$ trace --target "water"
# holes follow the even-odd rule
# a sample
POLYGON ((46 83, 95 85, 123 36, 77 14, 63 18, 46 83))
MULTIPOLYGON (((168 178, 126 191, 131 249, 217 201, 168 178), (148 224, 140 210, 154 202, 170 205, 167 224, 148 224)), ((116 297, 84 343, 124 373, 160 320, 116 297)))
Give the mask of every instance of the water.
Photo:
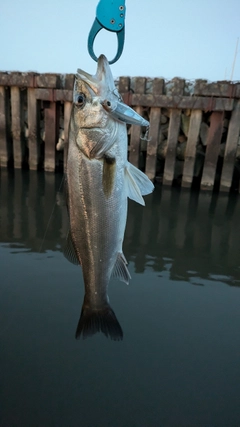
POLYGON ((146 208, 130 202, 124 249, 132 278, 130 286, 116 280, 111 281, 109 292, 111 303, 124 331, 124 340, 120 342, 111 341, 99 334, 90 339, 77 341, 74 336, 80 313, 83 296, 83 282, 80 268, 68 263, 62 253, 67 227, 67 218, 60 175, 16 171, 10 174, 2 169, 0 185, 0 255, 1 259, 0 284, 0 427, 140 427, 227 427, 240 426, 240 332, 240 200, 239 196, 199 194, 176 189, 156 188, 154 193, 146 198, 146 208), (43 244, 42 239, 53 211, 43 244))

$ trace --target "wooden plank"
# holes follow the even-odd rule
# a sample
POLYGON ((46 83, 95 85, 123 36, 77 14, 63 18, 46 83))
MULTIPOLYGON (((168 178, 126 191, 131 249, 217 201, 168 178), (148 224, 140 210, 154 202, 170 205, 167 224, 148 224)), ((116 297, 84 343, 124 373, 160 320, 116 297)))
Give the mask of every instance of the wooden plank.
POLYGON ((67 74, 63 75, 63 89, 68 90, 69 90, 73 91, 75 76, 75 74, 67 74))
POLYGON ((53 102, 54 100, 54 90, 52 89, 40 88, 36 88, 35 91, 35 95, 36 99, 37 99, 45 101, 49 101, 53 102))
POLYGON ((194 90, 194 95, 206 96, 225 97, 230 97, 234 98, 239 97, 240 93, 240 85, 239 83, 235 84, 231 82, 227 81, 221 81, 210 83, 209 83, 205 80, 197 79, 195 83, 194 90))
MULTIPOLYGON (((139 155, 140 145, 141 127, 136 125, 132 125, 131 130, 130 148, 129 153, 129 160, 134 166, 139 167, 139 155)), ((146 82, 146 78, 141 77, 137 77, 135 81, 135 89, 134 87, 135 92, 139 94, 143 94, 145 92, 146 82)), ((135 110, 138 114, 142 115, 142 106, 137 106, 135 110)))
POLYGON ((170 116, 167 145, 167 149, 164 168, 163 183, 165 185, 171 185, 174 177, 175 164, 176 158, 176 149, 177 145, 180 126, 181 116, 181 110, 172 109, 170 115, 170 116))
POLYGON ((232 111, 234 103, 234 98, 214 98, 206 97, 186 96, 166 95, 138 94, 134 93, 129 95, 130 101, 129 101, 132 106, 143 106, 165 108, 193 109, 200 109, 206 111, 232 111))
POLYGON ((53 100, 58 101, 67 101, 72 102, 73 100, 73 91, 71 90, 61 89, 57 89, 53 91, 53 100))
POLYGON ((20 169, 22 166, 23 154, 22 150, 21 131, 21 110, 20 91, 19 87, 13 86, 12 86, 10 91, 11 93, 11 121, 12 127, 11 125, 12 135, 13 145, 14 167, 16 169, 20 169))
POLYGON ((7 131, 6 109, 6 91, 4 87, 0 86, 0 167, 7 167, 9 158, 8 150, 7 131))
POLYGON ((54 101, 68 101, 72 102, 73 98, 73 92, 72 90, 58 89, 38 88, 36 90, 35 88, 35 93, 36 99, 53 102, 54 101))
POLYGON ((51 171, 51 172, 55 171, 56 144, 57 140, 56 135, 56 103, 54 102, 50 102, 49 104, 49 108, 45 108, 45 143, 44 166, 44 170, 47 171, 51 171))
POLYGON ((128 77, 120 77, 119 80, 119 91, 122 96, 123 94, 128 92, 130 88, 130 78, 128 77))
POLYGON ((223 127, 223 122, 224 112, 213 112, 211 116, 210 127, 208 132, 206 153, 201 184, 201 189, 206 190, 212 190, 214 185, 215 175, 219 152, 219 148, 221 140, 223 127))
POLYGON ((184 169, 183 168, 182 187, 190 187, 192 183, 193 176, 196 152, 197 142, 200 130, 201 121, 202 121, 202 110, 193 110, 191 113, 187 142, 185 154, 184 169))
POLYGON ((181 97, 183 95, 185 84, 185 80, 177 77, 174 77, 171 82, 173 85, 171 92, 172 96, 177 96, 179 99, 179 95, 181 97))
POLYGON ((145 174, 152 180, 155 178, 156 172, 157 152, 160 123, 161 115, 161 110, 160 108, 152 107, 150 113, 150 124, 149 137, 148 135, 149 140, 147 146, 147 151, 145 174))
POLYGON ((129 105, 129 100, 130 82, 130 78, 128 77, 120 77, 119 81, 119 85, 118 90, 122 97, 125 104, 129 105))
POLYGON ((69 128, 71 113, 72 107, 72 103, 70 102, 65 102, 64 105, 64 171, 66 171, 67 159, 68 152, 69 134, 69 128))
POLYGON ((32 72, 28 73, 13 72, 9 73, 4 72, 0 72, 0 86, 9 86, 28 87, 32 87, 34 82, 34 77, 38 74, 32 72))
POLYGON ((236 156, 237 147, 239 139, 240 127, 240 101, 237 101, 234 109, 232 113, 229 125, 226 144, 225 150, 223 167, 221 176, 220 191, 229 191, 231 186, 236 156))
POLYGON ((36 76, 36 86, 40 88, 55 88, 60 87, 60 76, 59 74, 45 73, 36 76))
POLYGON ((10 73, 4 72, 0 72, 0 86, 9 86, 10 78, 10 73))
POLYGON ((163 93, 164 83, 164 79, 160 78, 154 78, 152 84, 152 91, 153 95, 158 95, 159 93, 159 95, 163 93))
POLYGON ((32 170, 37 170, 39 161, 39 148, 37 134, 37 101, 35 95, 35 89, 33 88, 28 88, 28 137, 29 159, 29 168, 32 170))
MULTIPOLYGON (((146 165, 145 172, 149 178, 149 179, 154 180, 156 173, 157 151, 158 145, 159 133, 161 114, 161 108, 152 107, 150 113, 150 123, 149 140, 147 146, 147 150, 146 165)), ((162 93, 163 89, 163 79, 155 78, 153 81, 152 93, 162 93)))
MULTIPOLYGON (((171 185, 174 177, 175 166, 176 156, 176 149, 177 145, 180 126, 181 118, 181 110, 175 108, 170 111, 170 117, 168 135, 166 156, 165 161, 163 179, 163 185, 171 185)), ((173 92, 178 98, 183 92, 184 88, 183 79, 175 79, 174 84, 173 92)))

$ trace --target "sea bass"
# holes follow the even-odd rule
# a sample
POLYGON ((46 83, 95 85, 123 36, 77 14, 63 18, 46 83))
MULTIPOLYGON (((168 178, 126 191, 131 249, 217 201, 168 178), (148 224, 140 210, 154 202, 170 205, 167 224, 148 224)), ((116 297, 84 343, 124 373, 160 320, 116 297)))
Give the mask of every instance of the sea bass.
POLYGON ((70 122, 66 180, 67 202, 70 222, 70 226, 65 253, 66 258, 74 264, 80 264, 82 268, 85 290, 85 294, 81 314, 76 333, 77 339, 81 336, 85 338, 100 331, 114 340, 121 340, 123 336, 121 327, 109 303, 108 286, 111 277, 116 277, 128 284, 130 276, 127 266, 127 262, 122 251, 122 247, 127 216, 127 197, 144 205, 143 196, 153 191, 153 185, 146 175, 130 164, 127 160, 127 151, 128 145, 126 124, 127 120, 122 111, 124 107, 131 109, 121 102, 121 98, 115 86, 113 77, 106 57, 102 55, 98 58, 97 74, 93 76, 79 69, 75 80, 73 105, 70 122), (117 115, 119 101, 121 121, 117 115))

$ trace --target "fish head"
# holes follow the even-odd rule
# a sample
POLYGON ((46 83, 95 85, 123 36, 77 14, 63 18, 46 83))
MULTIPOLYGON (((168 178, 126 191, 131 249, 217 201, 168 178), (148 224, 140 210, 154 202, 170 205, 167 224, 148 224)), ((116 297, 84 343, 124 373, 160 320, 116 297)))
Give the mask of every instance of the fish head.
POLYGON ((98 60, 97 71, 95 75, 91 75, 83 70, 79 69, 77 71, 74 88, 73 101, 74 114, 75 124, 81 128, 89 129, 94 128, 103 128, 107 126, 111 118, 102 104, 102 99, 108 99, 113 106, 119 100, 120 96, 116 88, 109 64, 107 58, 103 55, 101 55, 98 60))

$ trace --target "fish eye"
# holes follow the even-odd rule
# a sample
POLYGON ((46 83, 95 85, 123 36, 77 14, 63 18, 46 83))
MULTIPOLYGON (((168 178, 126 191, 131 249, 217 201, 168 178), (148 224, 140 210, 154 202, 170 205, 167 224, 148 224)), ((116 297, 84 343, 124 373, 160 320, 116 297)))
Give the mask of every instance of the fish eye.
POLYGON ((79 93, 81 94, 78 94, 76 101, 78 102, 76 102, 79 107, 83 107, 85 103, 86 99, 85 95, 83 93, 79 93))

